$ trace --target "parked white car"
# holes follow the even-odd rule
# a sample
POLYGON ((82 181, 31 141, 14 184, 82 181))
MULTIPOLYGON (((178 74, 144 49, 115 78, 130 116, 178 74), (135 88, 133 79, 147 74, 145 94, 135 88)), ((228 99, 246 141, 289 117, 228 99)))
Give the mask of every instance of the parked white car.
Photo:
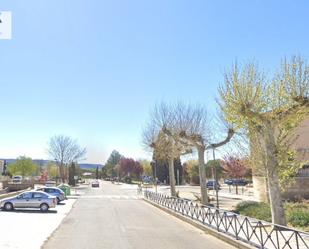
POLYGON ((19 175, 14 176, 12 178, 12 182, 15 183, 22 183, 23 177, 19 175))

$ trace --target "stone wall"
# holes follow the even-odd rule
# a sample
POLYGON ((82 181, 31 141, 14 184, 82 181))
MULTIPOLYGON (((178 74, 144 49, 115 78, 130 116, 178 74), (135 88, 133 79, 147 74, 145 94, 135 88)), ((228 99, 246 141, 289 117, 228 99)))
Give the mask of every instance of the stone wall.
POLYGON ((287 191, 286 191, 282 193, 282 197, 285 199, 292 200, 296 200, 304 198, 305 199, 309 199, 309 177, 295 177, 295 181, 294 181, 287 187, 287 191))

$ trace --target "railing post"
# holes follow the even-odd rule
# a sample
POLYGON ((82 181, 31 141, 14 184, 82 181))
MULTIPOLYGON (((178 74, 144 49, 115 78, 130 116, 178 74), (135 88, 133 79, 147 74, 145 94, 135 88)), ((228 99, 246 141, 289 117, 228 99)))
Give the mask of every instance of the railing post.
POLYGON ((240 239, 238 237, 237 224, 237 216, 235 213, 233 217, 234 217, 235 232, 235 236, 236 240, 240 239))
POLYGON ((260 221, 258 222, 259 226, 260 234, 261 244, 261 248, 264 249, 263 236, 261 222, 260 221))
POLYGON ((298 238, 299 233, 297 232, 293 232, 295 233, 296 243, 297 248, 295 249, 299 249, 299 245, 298 238))
POLYGON ((217 230, 219 233, 219 211, 220 210, 216 209, 216 222, 217 230))

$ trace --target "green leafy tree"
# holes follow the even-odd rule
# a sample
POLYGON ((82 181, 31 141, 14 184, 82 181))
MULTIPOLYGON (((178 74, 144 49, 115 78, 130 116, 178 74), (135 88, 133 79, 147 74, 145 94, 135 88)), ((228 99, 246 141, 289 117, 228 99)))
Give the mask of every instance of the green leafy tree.
POLYGON ((55 163, 50 161, 47 165, 46 168, 49 178, 53 179, 57 177, 58 175, 58 168, 56 164, 55 163))
POLYGON ((76 165, 73 161, 69 167, 69 185, 74 186, 75 186, 75 181, 74 177, 76 174, 76 165))
POLYGON ((39 166, 34 163, 33 162, 31 158, 23 156, 19 156, 21 157, 17 158, 15 163, 9 165, 8 167, 8 171, 9 171, 11 175, 22 175, 23 177, 26 176, 33 176, 37 170, 38 167, 39 166))
POLYGON ((153 175, 152 173, 152 169, 150 161, 146 160, 141 160, 140 163, 143 168, 143 174, 147 176, 151 176, 153 175))
POLYGON ((214 172, 212 171, 216 170, 216 174, 218 179, 220 179, 222 176, 223 171, 220 158, 215 160, 209 160, 206 164, 206 176, 209 178, 213 178, 214 174, 214 172))
POLYGON ((189 160, 184 164, 185 170, 187 174, 188 178, 187 181, 191 184, 195 185, 200 183, 199 178, 199 164, 197 160, 189 160))
POLYGON ((99 179, 99 167, 97 165, 96 170, 96 179, 99 179))
POLYGON ((226 120, 234 125, 235 128, 247 130, 250 141, 251 153, 258 155, 259 167, 261 171, 264 171, 267 178, 267 183, 273 222, 280 225, 286 225, 285 215, 281 196, 280 179, 281 174, 299 166, 296 157, 287 156, 289 154, 293 155, 291 145, 291 138, 293 141, 293 133, 295 129, 309 114, 309 67, 305 61, 299 57, 293 57, 291 61, 283 60, 280 69, 273 78, 269 79, 259 69, 256 64, 250 63, 241 68, 236 64, 225 75, 225 82, 219 89, 220 97, 219 101, 226 120))
POLYGON ((115 177, 117 176, 117 172, 115 171, 115 167, 120 161, 123 157, 118 151, 114 150, 113 150, 107 161, 105 165, 102 169, 102 175, 106 177, 115 177))

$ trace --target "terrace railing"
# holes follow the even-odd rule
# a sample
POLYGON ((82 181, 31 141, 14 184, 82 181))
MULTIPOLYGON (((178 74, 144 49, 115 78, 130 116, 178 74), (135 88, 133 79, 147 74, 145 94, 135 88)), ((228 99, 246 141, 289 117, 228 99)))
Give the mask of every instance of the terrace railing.
POLYGON ((270 223, 265 221, 259 220, 249 217, 239 215, 235 213, 209 206, 201 205, 190 200, 172 197, 162 194, 145 190, 144 193, 144 198, 150 201, 191 219, 215 230, 219 233, 223 233, 234 238, 234 239, 242 241, 258 248, 269 249, 309 249, 309 233, 304 232, 270 223))

